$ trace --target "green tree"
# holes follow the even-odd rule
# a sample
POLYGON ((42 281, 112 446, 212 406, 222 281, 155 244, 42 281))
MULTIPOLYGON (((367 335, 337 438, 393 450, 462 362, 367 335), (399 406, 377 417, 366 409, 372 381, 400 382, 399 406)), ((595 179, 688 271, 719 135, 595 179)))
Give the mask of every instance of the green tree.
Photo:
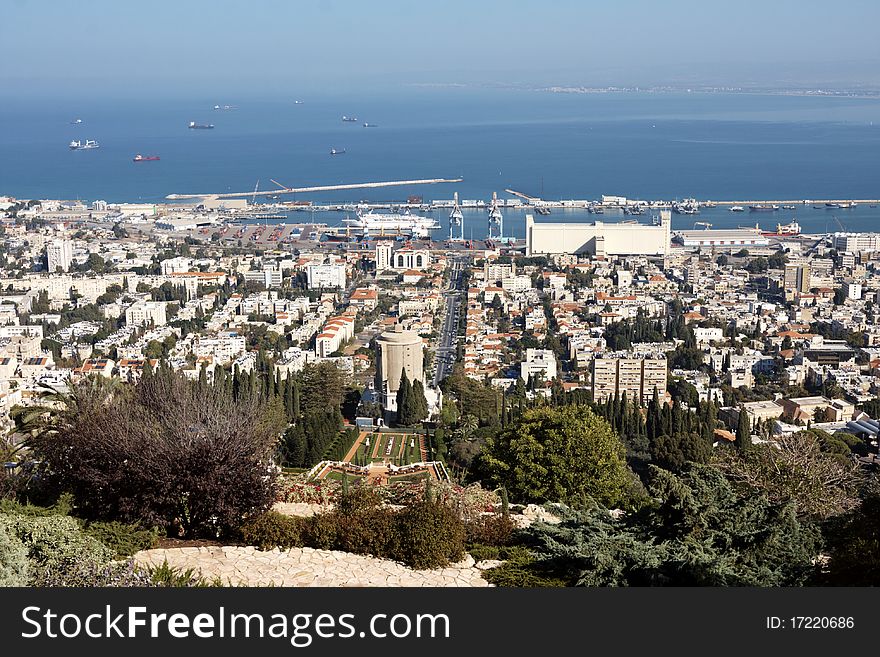
POLYGON ((740 406, 738 414, 738 422, 735 437, 735 445, 738 451, 742 453, 746 452, 752 447, 751 428, 747 412, 744 407, 740 406))
POLYGON ((494 569, 488 574, 491 582, 519 585, 539 577, 571 586, 793 586, 806 584, 815 571, 814 560, 819 548, 819 536, 813 524, 799 520, 792 505, 775 503, 753 490, 736 488, 711 466, 690 465, 680 476, 652 466, 648 492, 655 502, 640 512, 613 519, 607 509, 596 506, 573 513, 564 513, 559 525, 539 523, 526 530, 533 557, 530 561, 494 569))
POLYGON ((625 461, 625 448, 609 424, 586 407, 565 406, 556 408, 541 407, 525 411, 519 419, 486 443, 482 457, 482 465, 495 485, 504 485, 515 500, 525 502, 557 501, 573 505, 582 505, 592 498, 604 504, 613 505, 623 502, 629 476, 625 461))
POLYGON ((413 387, 409 380, 405 369, 403 369, 401 375, 398 390, 396 394, 397 422, 399 425, 408 426, 416 422, 415 400, 413 396, 413 387))
POLYGON ((428 403, 424 391, 423 383, 419 380, 416 380, 412 386, 412 391, 413 403, 416 414, 416 422, 420 422, 428 417, 428 403))

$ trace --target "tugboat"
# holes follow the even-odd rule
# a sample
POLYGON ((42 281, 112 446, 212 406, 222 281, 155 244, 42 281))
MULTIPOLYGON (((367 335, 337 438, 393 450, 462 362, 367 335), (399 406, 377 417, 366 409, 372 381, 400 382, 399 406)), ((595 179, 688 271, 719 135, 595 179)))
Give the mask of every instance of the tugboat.
POLYGON ((156 161, 160 160, 159 156, 150 155, 146 156, 138 154, 133 158, 133 162, 156 161))

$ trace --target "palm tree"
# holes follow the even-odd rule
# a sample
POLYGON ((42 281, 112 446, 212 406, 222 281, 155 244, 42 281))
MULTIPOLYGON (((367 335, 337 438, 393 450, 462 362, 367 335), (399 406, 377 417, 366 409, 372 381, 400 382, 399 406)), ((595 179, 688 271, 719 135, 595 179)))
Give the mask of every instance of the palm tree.
POLYGON ((63 383, 68 391, 43 383, 39 383, 38 403, 25 406, 15 406, 9 413, 15 425, 13 433, 25 435, 24 439, 20 444, 22 448, 28 447, 31 440, 37 436, 45 438, 55 437, 70 425, 70 419, 75 416, 84 399, 96 397, 108 398, 122 385, 119 379, 110 379, 97 375, 92 375, 74 385, 69 378, 63 383))

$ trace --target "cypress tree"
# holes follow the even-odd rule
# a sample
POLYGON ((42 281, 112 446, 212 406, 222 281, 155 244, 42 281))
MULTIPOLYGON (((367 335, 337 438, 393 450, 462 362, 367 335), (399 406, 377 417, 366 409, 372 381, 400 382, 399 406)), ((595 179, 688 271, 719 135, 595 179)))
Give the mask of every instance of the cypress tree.
POLYGON ((203 362, 200 368, 198 377, 198 381, 197 385, 200 392, 203 394, 207 391, 207 366, 205 362, 203 362))
POLYGON ((413 405, 412 400, 413 392, 405 368, 402 371, 398 390, 396 394, 397 418, 398 424, 407 425, 413 423, 413 405))
POLYGON ((294 379, 292 386, 292 412, 295 419, 300 417, 301 413, 301 392, 299 379, 294 379))
POLYGON ((414 415, 413 418, 414 422, 422 421, 428 417, 428 405, 424 390, 423 384, 420 380, 416 380, 412 385, 412 403, 414 415))
POLYGON ((752 445, 751 436, 751 432, 748 417, 744 407, 740 406, 735 443, 736 448, 741 452, 745 452, 749 450, 752 445))

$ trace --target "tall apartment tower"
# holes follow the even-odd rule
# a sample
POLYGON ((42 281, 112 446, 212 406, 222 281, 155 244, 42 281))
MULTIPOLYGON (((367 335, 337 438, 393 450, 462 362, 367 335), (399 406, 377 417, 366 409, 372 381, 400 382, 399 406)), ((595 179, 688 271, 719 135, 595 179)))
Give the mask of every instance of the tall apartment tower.
POLYGON ((376 266, 377 273, 390 269, 392 265, 392 243, 387 241, 381 241, 376 244, 375 250, 376 266))
POLYGON ((611 353, 596 357, 593 362, 593 397, 595 401, 602 402, 615 395, 621 396, 625 391, 628 401, 638 400, 640 404, 647 404, 653 396, 655 388, 661 397, 667 390, 667 360, 664 354, 611 353))
POLYGON ((55 273, 59 267, 65 272, 69 271, 72 261, 73 246, 71 241, 62 239, 57 239, 48 243, 46 248, 47 254, 47 270, 51 273, 55 273))
POLYGON ((785 266, 784 275, 784 291, 786 299, 790 299, 794 297, 796 293, 805 293, 809 292, 811 284, 811 266, 807 263, 790 263, 785 266))
POLYGON ((413 331, 404 331, 400 324, 396 324, 393 329, 382 333, 376 340, 376 390, 380 394, 382 403, 386 411, 396 412, 396 397, 404 369, 410 382, 418 380, 424 384, 423 361, 423 338, 413 331))

